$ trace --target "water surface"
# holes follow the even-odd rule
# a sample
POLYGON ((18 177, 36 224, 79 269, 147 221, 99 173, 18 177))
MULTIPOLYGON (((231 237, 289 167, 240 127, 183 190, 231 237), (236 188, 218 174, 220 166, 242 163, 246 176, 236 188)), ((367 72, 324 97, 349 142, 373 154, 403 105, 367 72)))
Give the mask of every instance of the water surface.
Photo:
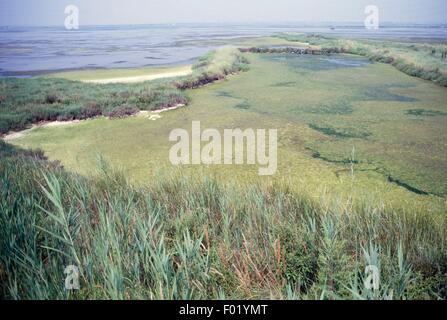
POLYGON ((297 32, 320 33, 335 36, 377 38, 389 38, 425 41, 447 41, 447 26, 387 26, 375 31, 367 30, 361 26, 309 26, 289 24, 267 25, 256 24, 252 25, 201 25, 184 24, 177 25, 101 26, 82 27, 78 30, 67 30, 62 27, 0 27, 0 76, 27 76, 41 72, 80 69, 139 67, 182 63, 192 61, 225 41, 246 37, 268 36, 278 32, 297 32))

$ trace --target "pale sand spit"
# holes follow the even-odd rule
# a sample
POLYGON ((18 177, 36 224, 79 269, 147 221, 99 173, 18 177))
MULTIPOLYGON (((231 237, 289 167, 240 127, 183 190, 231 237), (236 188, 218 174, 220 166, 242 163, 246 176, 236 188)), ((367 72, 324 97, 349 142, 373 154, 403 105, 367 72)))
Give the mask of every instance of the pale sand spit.
POLYGON ((158 79, 178 77, 185 76, 192 74, 192 66, 188 66, 180 70, 172 72, 161 72, 153 74, 139 76, 111 78, 105 79, 92 80, 88 80, 82 81, 88 83, 102 84, 119 83, 136 83, 155 80, 158 79))

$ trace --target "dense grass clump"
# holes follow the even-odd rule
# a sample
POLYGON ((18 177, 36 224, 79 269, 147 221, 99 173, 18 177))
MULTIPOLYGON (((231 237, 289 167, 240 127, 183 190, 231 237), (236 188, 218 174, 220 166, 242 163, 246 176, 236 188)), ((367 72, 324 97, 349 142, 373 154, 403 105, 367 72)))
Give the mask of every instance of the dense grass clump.
POLYGON ((338 138, 351 138, 364 139, 368 138, 371 134, 369 132, 356 128, 344 128, 336 129, 329 127, 325 127, 315 124, 310 123, 309 127, 315 130, 323 133, 329 136, 332 136, 338 138))
POLYGON ((116 112, 124 106, 141 110, 157 110, 188 103, 186 96, 182 90, 189 88, 195 88, 208 83, 225 78, 229 74, 245 70, 247 62, 238 50, 229 48, 224 48, 211 53, 198 62, 191 77, 186 77, 174 82, 169 80, 163 80, 133 84, 94 84, 62 79, 44 78, 20 79, 0 79, 0 134, 13 130, 20 130, 30 124, 42 121, 85 119, 116 112))
POLYGON ((368 206, 368 201, 327 204, 308 195, 293 193, 288 182, 260 183, 248 187, 218 183, 214 179, 203 176, 187 176, 180 173, 169 176, 156 176, 151 184, 142 188, 133 187, 120 172, 113 170, 99 157, 97 177, 87 179, 69 173, 57 165, 31 156, 1 143, 2 158, 0 162, 0 295, 6 299, 245 299, 257 298, 308 299, 445 299, 447 295, 447 220, 445 216, 423 211, 368 206), (64 290, 64 268, 74 264, 80 268, 80 291, 64 290), (366 265, 376 265, 380 271, 380 290, 367 291, 363 285, 366 265))
POLYGON ((417 116, 427 116, 431 117, 440 116, 447 116, 447 113, 436 110, 417 109, 409 109, 411 110, 407 110, 404 112, 408 115, 417 116))
POLYGON ((447 46, 440 44, 422 44, 402 43, 393 41, 389 41, 338 39, 319 35, 290 33, 277 34, 277 37, 290 41, 298 42, 311 48, 306 50, 328 53, 347 53, 365 56, 374 61, 390 64, 406 74, 423 79, 432 81, 442 86, 447 86, 447 60, 445 54, 447 51, 447 46))
POLYGON ((184 94, 177 89, 166 84, 158 83, 145 83, 130 85, 113 84, 101 85, 71 81, 60 79, 52 79, 41 78, 37 79, 0 79, 0 91, 5 93, 6 99, 0 106, 0 133, 5 133, 11 130, 19 130, 24 128, 29 124, 44 121, 84 119, 106 114, 124 105, 128 105, 141 110, 150 110, 157 109, 175 97, 180 97, 185 100, 184 94))
POLYGON ((203 56, 193 68, 194 71, 192 76, 183 79, 175 84, 177 88, 182 90, 187 89, 193 89, 225 78, 229 75, 242 71, 248 70, 248 60, 235 48, 227 47, 229 48, 223 48, 213 53, 203 56))
POLYGON ((114 119, 119 118, 123 118, 128 116, 135 115, 140 110, 134 107, 126 106, 122 106, 115 109, 109 113, 107 114, 109 118, 114 119))

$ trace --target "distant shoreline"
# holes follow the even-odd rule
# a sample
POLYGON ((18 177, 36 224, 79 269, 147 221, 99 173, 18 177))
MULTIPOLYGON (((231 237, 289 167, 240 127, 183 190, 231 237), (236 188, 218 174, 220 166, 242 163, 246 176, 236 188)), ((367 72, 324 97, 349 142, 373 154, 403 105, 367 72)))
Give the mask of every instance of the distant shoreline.
POLYGON ((410 25, 384 24, 378 31, 365 29, 359 24, 351 25, 329 22, 322 25, 289 23, 251 24, 188 24, 166 25, 104 26, 84 27, 76 31, 68 31, 60 27, 24 27, 0 28, 0 77, 25 77, 38 76, 56 72, 111 69, 131 69, 155 66, 166 66, 190 63, 195 59, 220 46, 227 44, 239 44, 285 32, 296 32, 308 34, 321 34, 327 36, 349 38, 406 41, 404 42, 447 43, 447 25, 436 24, 432 25, 414 24, 410 25))

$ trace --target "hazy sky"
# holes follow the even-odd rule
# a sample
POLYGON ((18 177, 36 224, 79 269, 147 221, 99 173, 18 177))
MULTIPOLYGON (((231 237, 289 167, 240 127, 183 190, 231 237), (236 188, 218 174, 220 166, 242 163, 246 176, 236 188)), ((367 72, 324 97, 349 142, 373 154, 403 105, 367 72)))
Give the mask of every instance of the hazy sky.
POLYGON ((64 9, 66 5, 74 4, 80 8, 80 25, 135 24, 202 22, 215 22, 219 23, 228 22, 362 22, 364 18, 364 10, 366 5, 374 4, 379 7, 381 21, 408 23, 447 23, 447 0, 317 0, 165 0, 0 0, 0 25, 63 25, 65 18, 64 9))

